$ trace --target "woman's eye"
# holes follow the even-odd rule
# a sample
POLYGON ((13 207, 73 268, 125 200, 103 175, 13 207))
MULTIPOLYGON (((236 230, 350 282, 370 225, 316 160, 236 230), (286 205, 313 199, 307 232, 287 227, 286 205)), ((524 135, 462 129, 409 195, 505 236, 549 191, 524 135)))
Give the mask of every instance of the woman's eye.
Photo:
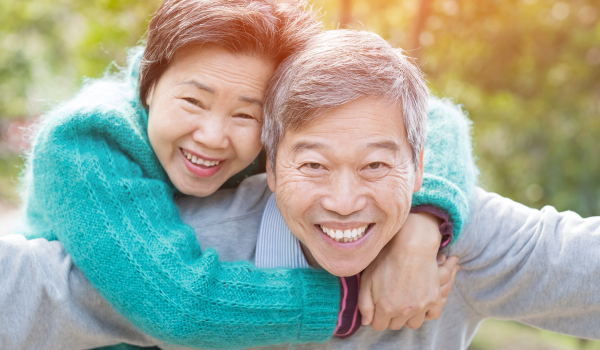
POLYGON ((243 114, 239 114, 235 115, 236 117, 244 119, 255 119, 254 117, 248 114, 241 113, 243 114))
POLYGON ((194 98, 187 97, 182 99, 185 100, 185 101, 196 106, 204 109, 204 107, 199 101, 194 98))

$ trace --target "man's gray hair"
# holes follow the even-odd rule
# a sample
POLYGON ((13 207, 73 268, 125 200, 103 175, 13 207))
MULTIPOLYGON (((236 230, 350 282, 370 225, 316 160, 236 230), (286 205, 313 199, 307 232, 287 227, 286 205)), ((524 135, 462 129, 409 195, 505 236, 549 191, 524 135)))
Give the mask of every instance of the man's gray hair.
POLYGON ((425 144, 426 138, 427 104, 429 93, 423 74, 410 58, 406 57, 399 48, 394 48, 378 35, 369 32, 349 30, 330 30, 314 36, 303 50, 292 55, 283 61, 274 74, 266 94, 262 141, 271 162, 274 167, 278 145, 286 131, 295 132, 308 125, 324 113, 334 108, 364 97, 370 97, 401 106, 409 143, 412 147, 415 167, 419 165, 419 155, 425 144))

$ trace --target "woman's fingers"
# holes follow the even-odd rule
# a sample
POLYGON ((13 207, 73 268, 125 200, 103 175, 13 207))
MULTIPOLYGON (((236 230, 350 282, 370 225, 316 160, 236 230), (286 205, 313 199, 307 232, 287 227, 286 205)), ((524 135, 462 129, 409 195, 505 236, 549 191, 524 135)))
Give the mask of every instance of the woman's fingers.
POLYGON ((440 287, 441 298, 426 314, 424 320, 431 320, 438 319, 441 315, 443 308, 447 304, 448 297, 454 284, 456 274, 460 268, 457 257, 450 257, 439 267, 441 288, 440 287))
POLYGON ((358 300, 358 307, 362 317, 362 324, 367 325, 371 324, 374 316, 375 307, 372 294, 370 280, 368 279, 363 279, 363 283, 361 283, 360 288, 358 300))
POLYGON ((448 298, 447 297, 443 297, 439 300, 441 301, 433 307, 426 313, 425 318, 426 321, 438 319, 441 315, 443 308, 447 303, 448 298))
MULTIPOLYGON (((425 319, 426 315, 426 313, 419 313, 411 318, 406 322, 406 326, 411 329, 414 330, 419 328, 423 323, 425 319)), ((392 329, 394 328, 389 327, 392 329)))
POLYGON ((445 260, 441 265, 439 265, 438 269, 440 280, 440 286, 447 284, 450 280, 455 267, 458 263, 458 257, 454 256, 451 257, 446 259, 445 260))
POLYGON ((452 272, 450 279, 446 284, 442 285, 440 290, 442 298, 447 298, 449 295, 454 284, 456 275, 459 270, 460 270, 460 266, 456 265, 452 272))
POLYGON ((438 253, 437 257, 436 261, 437 259, 438 266, 440 266, 444 263, 446 259, 446 255, 443 253, 438 253))
MULTIPOLYGON (((398 310, 395 309, 395 306, 390 304, 385 301, 380 301, 375 307, 375 312, 374 317, 372 321, 371 326, 374 330, 381 331, 386 330, 389 326, 391 320, 394 316, 399 314, 398 310)), ((402 318, 404 323, 408 317, 404 317, 404 315, 401 315, 397 318, 402 318)))

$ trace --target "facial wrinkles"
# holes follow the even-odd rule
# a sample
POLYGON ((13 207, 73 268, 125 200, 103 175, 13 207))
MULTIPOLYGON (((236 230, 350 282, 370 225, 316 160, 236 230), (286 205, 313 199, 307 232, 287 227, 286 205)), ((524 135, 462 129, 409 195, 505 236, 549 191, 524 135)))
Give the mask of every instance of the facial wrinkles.
MULTIPOLYGON (((169 86, 172 90, 170 91, 165 91, 164 95, 171 97, 165 101, 165 110, 171 113, 172 118, 164 118, 166 123, 172 125, 171 129, 179 131, 174 144, 171 144, 172 147, 181 147, 204 154, 206 156, 216 158, 228 158, 233 157, 235 153, 232 147, 230 142, 224 143, 225 147, 219 146, 216 150, 214 146, 209 148, 202 146, 204 143, 189 138, 188 135, 198 130, 197 126, 198 122, 202 123, 204 130, 208 126, 207 123, 218 123, 211 127, 217 129, 219 134, 226 138, 231 133, 227 124, 219 123, 223 120, 211 120, 209 121, 204 118, 198 118, 198 113, 207 114, 207 111, 200 111, 198 107, 194 106, 188 102, 182 100, 177 103, 171 102, 174 100, 180 100, 182 96, 191 97, 197 96, 198 92, 188 93, 184 91, 178 91, 178 85, 174 83, 169 86), (184 111, 180 110, 179 104, 183 104, 184 111), (178 113, 181 117, 175 117, 178 113), (173 90, 180 93, 175 94, 173 90)), ((188 177, 194 177, 188 173, 188 177)), ((202 100, 206 101, 206 97, 202 100)))
POLYGON ((261 101, 269 79, 274 69, 272 62, 251 56, 235 54, 221 48, 208 46, 183 49, 179 52, 156 84, 150 104, 149 136, 152 146, 164 168, 176 187, 183 193, 204 196, 211 194, 228 178, 248 165, 260 152, 260 123, 257 119, 261 117, 262 108, 254 103, 240 100, 240 97, 254 98, 261 101), (217 173, 211 174, 198 165, 213 166, 214 160, 197 161, 202 157, 224 159, 217 173), (192 84, 180 84, 193 79, 215 93, 200 89, 192 84), (200 107, 184 99, 191 98, 198 100, 200 107), (236 114, 248 114, 256 119, 245 118, 236 114), (200 167, 190 170, 190 162, 200 167))
POLYGON ((354 273, 365 267, 378 253, 400 228, 408 213, 413 191, 415 178, 411 147, 407 139, 400 110, 367 99, 336 108, 300 130, 284 134, 277 153, 275 191, 282 214, 295 234, 309 249, 321 266, 336 274, 354 273), (335 243, 327 243, 331 236, 327 231, 324 235, 315 225, 324 226, 329 232, 350 229, 349 225, 366 225, 371 228, 364 232, 371 236, 364 238, 362 245, 350 246, 347 250, 335 248, 335 243), (302 163, 319 163, 325 168, 322 172, 302 171, 302 163), (369 169, 366 165, 380 162, 386 165, 383 170, 369 169), (306 144, 297 153, 292 152, 293 147, 299 144, 306 144), (322 148, 310 148, 315 144, 324 144, 322 148), (357 205, 347 205, 346 198, 357 205))
MULTIPOLYGON (((406 215, 398 215, 390 219, 392 222, 390 231, 394 233, 398 231, 408 215, 408 209, 412 200, 415 176, 414 171, 414 164, 411 155, 405 152, 399 156, 399 164, 393 168, 389 175, 389 181, 380 184, 387 187, 386 192, 395 194, 397 199, 396 203, 397 207, 397 214, 404 213, 406 215)), ((385 198, 379 197, 375 198, 379 202, 385 201, 385 198)), ((382 202, 380 205, 384 205, 382 202)))
MULTIPOLYGON (((256 76, 242 71, 232 69, 231 64, 226 59, 224 63, 206 63, 200 68, 192 71, 184 77, 178 77, 172 81, 172 87, 178 94, 170 93, 173 98, 179 99, 183 96, 193 97, 198 95, 203 96, 200 100, 206 110, 207 117, 213 114, 222 117, 227 117, 238 112, 248 114, 259 119, 252 121, 260 123, 262 110, 259 106, 237 99, 241 96, 261 99, 265 83, 260 81, 256 76), (191 78, 198 77, 197 81, 214 89, 216 93, 202 91, 186 90, 196 88, 192 86, 180 87, 180 81, 186 81, 191 78)), ((218 127, 219 132, 224 135, 243 136, 255 130, 247 130, 247 128, 232 128, 230 123, 239 120, 232 118, 227 118, 227 123, 218 127)), ((218 157, 225 157, 228 155, 220 153, 218 157)), ((199 108, 190 104, 189 109, 199 108)), ((252 122, 250 120, 242 120, 246 123, 252 122)), ((260 128, 260 124, 255 127, 260 128)))
MULTIPOLYGON (((243 95, 252 95, 247 97, 255 98, 262 101, 268 80, 261 75, 256 75, 257 71, 251 72, 251 69, 240 69, 244 66, 241 62, 232 62, 226 61, 224 62, 210 62, 205 64, 201 67, 190 70, 191 76, 204 76, 206 80, 211 82, 206 84, 216 89, 216 95, 229 91, 229 89, 221 88, 212 85, 216 83, 219 85, 228 85, 235 86, 235 92, 244 92, 243 95)), ((182 77, 181 81, 185 81, 188 77, 182 77)))

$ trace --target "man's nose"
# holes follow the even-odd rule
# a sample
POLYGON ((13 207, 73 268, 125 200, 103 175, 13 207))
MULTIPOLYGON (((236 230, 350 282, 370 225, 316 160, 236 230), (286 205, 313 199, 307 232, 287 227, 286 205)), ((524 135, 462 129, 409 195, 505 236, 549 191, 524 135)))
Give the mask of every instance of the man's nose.
POLYGON ((349 173, 335 175, 330 183, 330 190, 327 196, 322 199, 322 204, 325 209, 346 216, 364 209, 367 203, 367 200, 361 190, 360 183, 354 174, 349 173))
POLYGON ((230 141, 228 133, 227 117, 215 114, 209 113, 205 117, 200 119, 192 136, 195 141, 204 145, 205 147, 213 149, 225 149, 229 147, 229 143, 230 141))

